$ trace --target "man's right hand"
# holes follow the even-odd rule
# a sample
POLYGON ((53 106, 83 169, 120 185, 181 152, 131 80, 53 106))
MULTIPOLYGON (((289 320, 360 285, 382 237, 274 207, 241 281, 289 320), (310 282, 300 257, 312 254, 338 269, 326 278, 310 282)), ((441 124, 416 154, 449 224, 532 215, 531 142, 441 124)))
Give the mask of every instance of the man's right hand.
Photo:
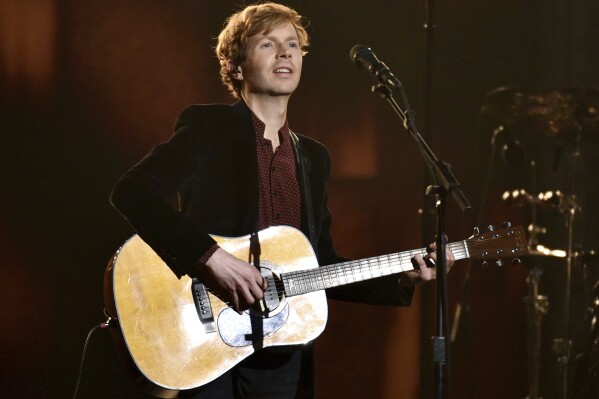
POLYGON ((196 270, 203 283, 217 296, 231 306, 239 313, 249 308, 255 303, 263 298, 267 285, 266 281, 254 266, 237 258, 220 248, 218 248, 205 264, 197 264, 196 270))

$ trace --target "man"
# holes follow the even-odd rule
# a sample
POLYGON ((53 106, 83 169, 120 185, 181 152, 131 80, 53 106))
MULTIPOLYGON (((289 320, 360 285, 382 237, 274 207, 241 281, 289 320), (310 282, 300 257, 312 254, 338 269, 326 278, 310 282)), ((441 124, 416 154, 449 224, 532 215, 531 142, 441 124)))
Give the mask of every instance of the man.
MULTIPOLYGON (((330 161, 326 148, 310 138, 292 133, 287 122, 288 101, 299 84, 308 37, 299 14, 287 7, 272 3, 250 6, 231 16, 219 37, 216 51, 221 67, 221 78, 238 102, 232 105, 193 105, 184 110, 177 120, 175 133, 168 143, 159 145, 145 158, 122 177, 114 189, 110 200, 141 236, 171 268, 177 276, 189 275, 200 278, 209 288, 238 312, 244 311, 263 298, 267 283, 256 268, 221 249, 209 235, 238 236, 250 234, 273 225, 289 225, 302 230, 310 239, 321 266, 346 260, 336 254, 330 232, 331 217, 327 205, 327 187, 330 170, 330 161), (179 194, 179 210, 171 206, 172 198, 179 194)), ((182 397, 207 398, 236 398, 240 397, 275 398, 313 397, 311 346, 300 348, 290 346, 261 349, 214 381, 194 390, 181 393, 182 397)), ((377 304, 410 305, 414 282, 434 279, 434 269, 426 267, 423 257, 416 257, 417 271, 330 290, 326 293, 331 298, 377 304)))

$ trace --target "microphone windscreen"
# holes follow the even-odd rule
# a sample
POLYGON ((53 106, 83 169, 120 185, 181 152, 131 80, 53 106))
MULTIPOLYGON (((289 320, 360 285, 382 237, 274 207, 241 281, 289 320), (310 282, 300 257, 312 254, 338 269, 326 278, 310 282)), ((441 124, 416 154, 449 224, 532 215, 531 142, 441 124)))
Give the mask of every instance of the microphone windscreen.
POLYGON ((369 69, 370 65, 364 58, 365 53, 372 53, 372 51, 369 47, 359 44, 352 47, 350 51, 350 59, 360 67, 365 69, 369 69))

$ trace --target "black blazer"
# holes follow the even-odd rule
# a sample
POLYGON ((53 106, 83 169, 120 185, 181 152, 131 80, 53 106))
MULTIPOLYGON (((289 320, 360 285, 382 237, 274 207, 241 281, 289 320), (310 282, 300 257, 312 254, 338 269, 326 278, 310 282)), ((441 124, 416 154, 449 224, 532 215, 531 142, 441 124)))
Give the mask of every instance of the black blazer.
MULTIPOLYGON (((168 142, 157 146, 141 161, 120 178, 111 195, 111 202, 133 227, 179 277, 188 273, 191 267, 215 242, 209 235, 240 236, 255 232, 258 218, 258 178, 255 134, 250 111, 243 101, 230 105, 220 104, 188 106, 178 117, 174 134, 168 142), (174 205, 173 198, 179 199, 174 205)), ((317 245, 315 249, 320 266, 347 260, 337 255, 330 232, 331 216, 327 204, 327 190, 330 173, 330 158, 326 147, 310 138, 298 134, 302 155, 308 159, 307 171, 312 202, 317 245)), ((370 303, 401 305, 409 305, 412 289, 398 289, 398 277, 390 277, 328 290, 328 297, 370 303)), ((298 178, 302 192, 302 231, 309 237, 305 195, 301 171, 298 167, 298 178)))

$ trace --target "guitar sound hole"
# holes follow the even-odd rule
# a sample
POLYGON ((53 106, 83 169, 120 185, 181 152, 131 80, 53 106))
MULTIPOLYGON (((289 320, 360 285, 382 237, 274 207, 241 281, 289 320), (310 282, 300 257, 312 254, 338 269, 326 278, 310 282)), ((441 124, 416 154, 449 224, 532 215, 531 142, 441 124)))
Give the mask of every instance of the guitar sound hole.
POLYGON ((267 282, 267 287, 262 300, 258 302, 251 308, 249 310, 250 315, 257 317, 265 318, 270 317, 280 311, 280 307, 283 301, 282 292, 282 282, 278 275, 273 272, 274 265, 272 263, 265 261, 261 261, 261 273, 267 282))

